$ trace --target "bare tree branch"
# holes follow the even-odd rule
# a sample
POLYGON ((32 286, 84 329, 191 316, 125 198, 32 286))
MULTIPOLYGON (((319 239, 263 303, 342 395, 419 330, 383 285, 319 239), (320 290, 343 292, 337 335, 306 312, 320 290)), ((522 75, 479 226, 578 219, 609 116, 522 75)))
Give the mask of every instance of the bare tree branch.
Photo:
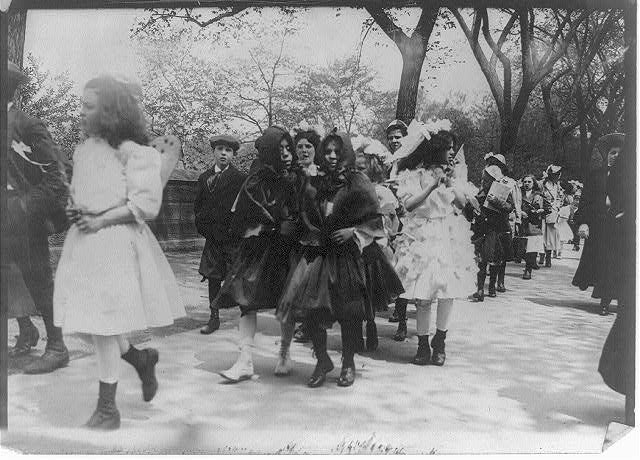
POLYGON ((497 105, 498 111, 501 117, 504 115, 504 96, 503 88, 494 69, 492 69, 479 43, 479 33, 481 21, 480 15, 476 13, 474 19, 473 32, 469 27, 463 17, 459 9, 455 8, 449 8, 463 31, 478 62, 484 75, 487 79, 491 91, 497 105))
POLYGON ((376 6, 366 6, 365 9, 371 16, 386 35, 399 47, 408 39, 407 35, 402 30, 391 18, 384 10, 382 7, 376 6))
POLYGON ((432 32, 439 13, 439 6, 437 3, 436 6, 428 8, 427 6, 423 7, 421 15, 412 35, 411 38, 419 37, 423 43, 424 48, 426 49, 432 32))
MULTIPOLYGON (((508 22, 502 31, 500 36, 496 45, 499 50, 501 50, 513 27, 517 18, 516 14, 512 14, 508 22)), ((498 55, 494 52, 493 52, 490 59, 490 66, 494 69, 498 59, 498 55)))
POLYGON ((226 18, 231 17, 246 9, 246 6, 232 6, 229 10, 224 11, 205 21, 199 20, 199 15, 195 16, 192 13, 193 9, 187 8, 180 9, 177 11, 183 11, 181 14, 177 13, 175 9, 166 9, 160 10, 152 8, 150 18, 134 32, 134 36, 158 22, 162 21, 167 22, 176 19, 181 19, 188 23, 192 23, 202 28, 204 28, 214 23, 226 18))
POLYGON ((488 14, 486 9, 479 10, 479 16, 482 20, 482 26, 483 36, 495 55, 499 58, 503 68, 503 97, 504 113, 508 115, 511 111, 512 76, 511 63, 509 59, 506 55, 494 41, 489 30, 489 23, 488 14))

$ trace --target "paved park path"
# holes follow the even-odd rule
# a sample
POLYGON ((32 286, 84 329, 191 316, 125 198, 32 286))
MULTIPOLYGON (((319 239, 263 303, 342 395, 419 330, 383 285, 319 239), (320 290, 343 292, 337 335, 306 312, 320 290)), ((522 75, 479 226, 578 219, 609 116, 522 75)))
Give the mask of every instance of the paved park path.
MULTIPOLYGON (((121 430, 101 434, 81 428, 95 407, 98 387, 96 365, 91 347, 75 336, 66 338, 73 358, 68 367, 47 375, 26 376, 19 371, 26 362, 43 351, 43 341, 30 357, 9 363, 9 431, 2 434, 2 446, 28 453, 409 453, 469 453, 600 452, 609 421, 624 421, 624 397, 605 386, 596 370, 601 348, 615 316, 599 317, 597 300, 569 285, 579 257, 565 245, 564 260, 553 260, 554 267, 535 271, 531 281, 521 280, 522 265, 507 265, 506 293, 482 303, 457 302, 447 341, 447 361, 445 367, 418 367, 408 364, 417 347, 414 312, 409 312, 410 339, 400 345, 391 339, 396 326, 387 322, 388 312, 377 319, 380 342, 378 351, 356 355, 357 381, 351 388, 336 387, 340 359, 338 326, 329 333, 329 351, 338 368, 321 389, 309 389, 304 385, 315 364, 309 345, 293 344, 291 353, 296 367, 289 378, 277 378, 272 373, 279 344, 279 326, 271 313, 259 314, 254 363, 258 377, 237 385, 225 385, 217 373, 235 362, 238 311, 224 311, 222 330, 204 337, 197 330, 208 318, 206 283, 200 283, 197 273, 198 251, 172 253, 168 256, 179 280, 189 316, 170 327, 133 336, 134 342, 159 348, 159 393, 151 403, 143 403, 136 371, 123 362, 117 397, 122 419, 121 430)), ((10 320, 10 337, 17 333, 15 322, 10 320)))

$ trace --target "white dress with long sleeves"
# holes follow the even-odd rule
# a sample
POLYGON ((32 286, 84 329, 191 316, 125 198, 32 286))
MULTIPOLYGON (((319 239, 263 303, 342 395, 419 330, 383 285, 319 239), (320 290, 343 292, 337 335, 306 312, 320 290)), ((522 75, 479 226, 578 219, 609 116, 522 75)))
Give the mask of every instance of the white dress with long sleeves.
POLYGON ((176 279, 158 243, 145 221, 156 216, 159 211, 162 199, 161 164, 160 154, 153 148, 126 141, 116 150, 102 139, 89 138, 75 149, 71 196, 76 206, 85 212, 97 214, 122 205, 127 205, 136 218, 136 222, 105 227, 94 233, 82 233, 75 224, 68 231, 55 277, 54 294, 54 322, 66 333, 74 332, 101 335, 113 335, 172 324, 175 318, 185 316, 184 306, 179 295, 176 279))
MULTIPOLYGON (((402 233, 396 240, 396 261, 395 268, 405 289, 401 297, 411 300, 430 300, 454 298, 466 298, 474 288, 476 268, 469 224, 463 217, 454 213, 454 194, 452 188, 441 184, 415 209, 404 216, 402 233)), ((420 168, 415 170, 403 171, 398 175, 398 198, 403 202, 422 191, 421 178, 426 175, 426 181, 435 180, 431 171, 420 168)))

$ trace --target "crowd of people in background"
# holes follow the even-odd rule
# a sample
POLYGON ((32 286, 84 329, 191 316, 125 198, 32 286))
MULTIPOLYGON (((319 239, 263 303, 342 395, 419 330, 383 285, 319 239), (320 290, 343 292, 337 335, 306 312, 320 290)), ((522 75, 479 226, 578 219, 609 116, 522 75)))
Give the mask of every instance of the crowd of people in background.
MULTIPOLYGON (((274 374, 284 377, 292 372, 291 340, 311 341, 317 363, 306 384, 313 389, 322 386, 335 366, 328 353, 327 331, 339 324, 342 359, 337 386, 352 386, 356 379, 355 353, 379 347, 375 316, 396 303, 390 321, 398 321, 395 341, 407 339, 407 306, 415 306, 418 343, 415 355, 406 361, 418 366, 446 364, 445 344, 456 299, 480 302, 490 298, 505 292, 506 263, 524 261, 523 280, 531 280, 535 269, 552 267, 552 259, 561 257, 564 243, 579 251, 581 238, 586 240, 583 256, 573 283, 581 289, 594 286, 593 296, 601 299, 602 313, 607 315, 611 299, 619 299, 621 278, 616 267, 622 248, 611 242, 619 241, 622 187, 618 156, 622 157, 624 137, 617 135, 600 144, 607 166, 594 171, 582 195, 582 185, 575 181, 561 182, 562 167, 550 165, 539 178, 529 173, 515 181, 502 154, 486 153, 479 189, 469 182, 463 149, 447 121, 419 124, 418 132, 396 119, 386 128, 387 147, 331 129, 328 133, 304 123, 290 131, 279 126, 268 127, 254 143, 258 154, 247 175, 231 163, 241 144, 234 136, 223 134, 210 138, 214 166, 199 177, 194 205, 196 229, 206 240, 198 272, 208 283, 210 319, 200 332, 208 336, 220 327, 219 308, 240 308, 238 355, 232 368, 218 372, 229 384, 253 377, 253 351, 259 311, 272 311, 281 326, 280 348, 275 354, 274 374), (430 320, 435 307, 435 328, 430 320)), ((31 297, 44 317, 49 339, 45 355, 27 372, 50 372, 69 363, 61 332, 90 336, 98 354, 99 394, 97 406, 87 425, 99 429, 118 429, 121 418, 115 402, 120 358, 133 365, 141 379, 143 400, 150 401, 158 390, 154 367, 160 358, 156 349, 137 350, 125 337, 132 331, 170 324, 185 313, 171 268, 145 221, 159 213, 163 188, 171 168, 156 148, 150 147, 135 85, 107 75, 89 81, 83 93, 82 126, 85 138, 75 150, 72 180, 68 183, 45 128, 17 111, 10 118, 11 151, 17 153, 8 170, 8 231, 17 242, 2 276, 9 275, 27 287, 10 291, 10 305, 26 305, 11 315, 19 320, 20 334, 11 355, 25 354, 38 340, 24 298, 31 297), (54 282, 48 263, 47 221, 63 226, 69 226, 54 282), (25 231, 28 216, 40 224, 25 231)), ((24 81, 24 75, 14 66, 9 69, 15 87, 24 81)))

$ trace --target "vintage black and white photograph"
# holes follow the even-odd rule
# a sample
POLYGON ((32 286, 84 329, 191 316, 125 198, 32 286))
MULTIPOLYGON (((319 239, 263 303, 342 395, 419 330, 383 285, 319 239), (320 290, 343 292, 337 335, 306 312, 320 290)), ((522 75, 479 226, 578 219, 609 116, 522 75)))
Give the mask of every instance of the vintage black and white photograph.
POLYGON ((9 454, 389 454, 600 454, 633 439, 624 453, 640 454, 635 428, 637 0, 0 0, 1 117, 1 322, 0 445, 9 454))

